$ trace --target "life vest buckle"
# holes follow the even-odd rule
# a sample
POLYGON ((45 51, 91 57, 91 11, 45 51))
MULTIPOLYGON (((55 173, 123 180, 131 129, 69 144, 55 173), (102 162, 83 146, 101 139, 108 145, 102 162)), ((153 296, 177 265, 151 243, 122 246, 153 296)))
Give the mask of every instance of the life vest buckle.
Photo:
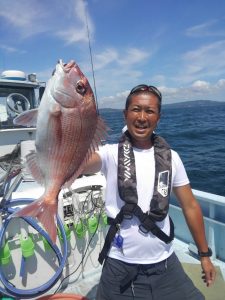
POLYGON ((144 234, 146 234, 150 231, 142 224, 140 224, 139 227, 139 231, 144 234))
POLYGON ((131 213, 126 212, 123 216, 124 219, 131 220, 133 218, 133 214, 131 213))

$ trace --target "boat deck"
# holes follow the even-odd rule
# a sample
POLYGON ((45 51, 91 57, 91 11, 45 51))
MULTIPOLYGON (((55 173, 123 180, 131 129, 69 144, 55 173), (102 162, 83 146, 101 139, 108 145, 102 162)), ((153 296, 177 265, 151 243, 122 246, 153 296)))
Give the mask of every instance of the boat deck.
MULTIPOLYGON (((192 280, 197 288, 204 294, 206 300, 224 300, 225 296, 225 277, 223 276, 225 269, 225 263, 218 260, 214 260, 213 262, 216 267, 217 271, 217 277, 215 283, 210 287, 206 287, 206 286, 201 277, 201 270, 200 261, 196 258, 190 255, 189 245, 175 238, 174 243, 174 249, 185 270, 188 275, 192 280)), ((69 285, 64 289, 59 292, 63 293, 73 293, 77 294, 84 295, 90 300, 95 300, 95 296, 98 284, 99 279, 101 274, 101 268, 100 266, 93 271, 88 274, 83 274, 80 279, 79 278, 73 286, 69 285)))
POLYGON ((225 300, 225 280, 224 276, 225 272, 225 263, 216 259, 212 261, 216 267, 217 271, 217 275, 215 283, 210 287, 206 287, 206 286, 201 277, 201 270, 200 261, 194 257, 189 254, 189 245, 177 239, 175 239, 174 243, 174 247, 175 251, 185 270, 187 274, 192 280, 197 288, 204 294, 206 300, 225 300))

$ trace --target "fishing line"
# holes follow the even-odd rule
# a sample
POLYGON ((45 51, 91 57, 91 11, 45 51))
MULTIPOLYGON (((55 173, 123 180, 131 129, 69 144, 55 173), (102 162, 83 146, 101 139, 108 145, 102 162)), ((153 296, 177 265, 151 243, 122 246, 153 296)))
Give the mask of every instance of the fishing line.
POLYGON ((71 273, 64 277, 62 281, 61 282, 58 287, 53 294, 57 294, 56 293, 61 290, 59 289, 63 286, 63 282, 68 278, 77 272, 81 265, 82 265, 85 258, 90 245, 98 229, 98 227, 100 223, 101 213, 103 211, 100 211, 100 213, 98 217, 98 226, 97 226, 95 231, 89 240, 89 241, 86 248, 81 260, 79 264, 75 270, 71 273))
POLYGON ((97 93, 95 77, 94 67, 93 60, 92 50, 90 38, 90 32, 88 24, 87 12, 86 7, 86 1, 84 0, 84 7, 85 19, 87 34, 88 39, 89 51, 91 63, 92 73, 94 88, 95 99, 97 112, 99 116, 98 102, 97 93))
MULTIPOLYGON (((93 199, 91 201, 94 207, 94 211, 97 207, 98 210, 100 207, 99 214, 97 220, 97 224, 96 228, 94 232, 89 240, 83 255, 80 262, 75 270, 63 278, 61 282, 57 288, 54 293, 55 294, 62 288, 63 284, 64 281, 68 278, 74 274, 78 271, 80 267, 83 263, 88 251, 90 245, 99 228, 100 221, 102 213, 104 209, 104 206, 98 206, 97 203, 95 203, 94 204, 93 199)), ((87 198, 91 196, 91 199, 93 196, 93 191, 90 191, 86 196, 84 202, 85 202, 89 199, 87 198)), ((81 213, 84 213, 84 203, 82 208, 83 212, 81 213)), ((86 211, 85 213, 87 213, 86 211)), ((100 199, 100 196, 99 197, 100 199)))

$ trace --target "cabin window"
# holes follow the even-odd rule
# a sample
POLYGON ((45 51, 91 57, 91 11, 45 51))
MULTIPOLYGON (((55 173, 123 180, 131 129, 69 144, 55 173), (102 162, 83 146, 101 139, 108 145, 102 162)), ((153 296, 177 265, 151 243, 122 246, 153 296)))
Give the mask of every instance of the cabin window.
POLYGON ((7 97, 11 94, 18 94, 22 95, 21 99, 25 97, 29 102, 28 109, 33 108, 34 108, 35 99, 34 89, 32 88, 17 87, 7 86, 2 86, 4 87, 0 87, 0 119, 1 127, 4 128, 9 128, 13 126, 13 122, 12 120, 20 113, 17 113, 9 108, 7 104, 7 97))

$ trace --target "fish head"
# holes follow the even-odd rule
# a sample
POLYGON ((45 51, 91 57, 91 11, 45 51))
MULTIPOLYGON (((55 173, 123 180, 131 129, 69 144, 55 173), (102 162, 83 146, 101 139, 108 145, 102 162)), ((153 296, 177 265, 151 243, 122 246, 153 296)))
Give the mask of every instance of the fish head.
POLYGON ((57 103, 66 108, 73 108, 85 105, 88 103, 95 105, 95 100, 93 92, 91 87, 87 79, 80 69, 78 65, 72 60, 67 63, 63 63, 62 60, 59 60, 58 64, 57 64, 52 76, 50 85, 51 95, 57 103))

